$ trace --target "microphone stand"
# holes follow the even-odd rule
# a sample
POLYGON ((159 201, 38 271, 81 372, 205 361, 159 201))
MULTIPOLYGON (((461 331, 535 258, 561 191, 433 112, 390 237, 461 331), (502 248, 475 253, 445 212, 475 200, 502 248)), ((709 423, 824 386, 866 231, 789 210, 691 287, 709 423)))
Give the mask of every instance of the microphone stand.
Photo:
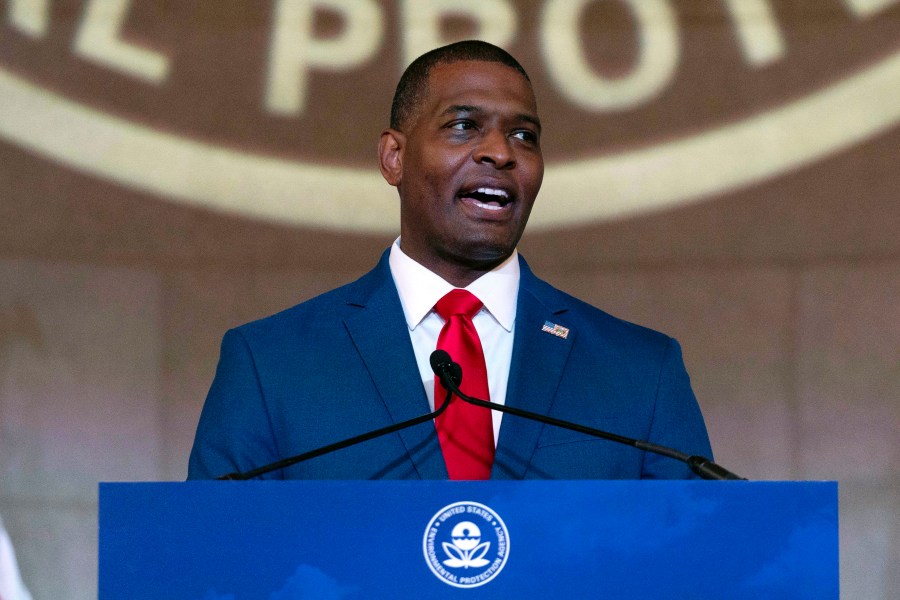
POLYGON ((668 447, 619 435, 510 406, 493 403, 466 395, 459 388, 458 383, 461 379, 461 367, 451 359, 445 351, 437 350, 431 355, 431 366, 447 390, 469 404, 513 415, 627 445, 656 454, 669 457, 687 464, 693 472, 707 480, 746 480, 704 457, 695 455, 690 455, 668 447))
POLYGON ((439 408, 429 413, 398 423, 340 441, 291 457, 280 460, 270 464, 247 471, 230 473, 216 478, 218 480, 249 480, 272 471, 283 468, 360 443, 373 439, 432 420, 445 411, 452 399, 452 392, 448 391, 446 398, 439 408))

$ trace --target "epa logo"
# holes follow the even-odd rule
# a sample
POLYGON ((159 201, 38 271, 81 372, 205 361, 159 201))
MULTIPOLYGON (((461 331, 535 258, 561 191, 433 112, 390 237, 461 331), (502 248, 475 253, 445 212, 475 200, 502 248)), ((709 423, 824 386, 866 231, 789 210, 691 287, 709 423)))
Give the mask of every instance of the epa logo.
POLYGON ((472 502, 458 502, 444 507, 436 513, 426 527, 423 542, 423 549, 426 562, 435 576, 448 585, 461 588, 471 588, 483 585, 495 578, 506 564, 509 552, 509 536, 506 526, 497 513, 483 504, 472 502))

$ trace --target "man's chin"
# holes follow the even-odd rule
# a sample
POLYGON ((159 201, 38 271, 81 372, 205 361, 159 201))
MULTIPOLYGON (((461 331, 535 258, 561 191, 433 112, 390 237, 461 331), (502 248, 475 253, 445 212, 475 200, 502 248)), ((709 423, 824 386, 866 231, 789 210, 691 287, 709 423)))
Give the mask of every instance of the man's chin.
POLYGON ((509 258, 515 250, 517 243, 506 241, 502 242, 483 240, 470 240, 459 247, 455 255, 456 262, 468 266, 473 269, 486 271, 492 269, 509 258))

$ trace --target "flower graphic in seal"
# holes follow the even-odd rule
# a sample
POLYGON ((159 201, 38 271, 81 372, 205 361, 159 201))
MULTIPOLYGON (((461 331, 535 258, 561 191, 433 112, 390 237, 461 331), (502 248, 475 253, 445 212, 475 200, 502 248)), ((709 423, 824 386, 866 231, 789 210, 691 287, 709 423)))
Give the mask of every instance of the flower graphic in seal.
POLYGON ((446 584, 456 587, 469 588, 483 585, 494 579, 506 564, 509 550, 509 535, 505 524, 496 512, 482 504, 474 502, 457 502, 440 509, 432 518, 425 529, 423 548, 426 562, 433 574, 446 584))
POLYGON ((472 567, 482 567, 491 562, 483 558, 490 548, 490 542, 480 543, 481 533, 477 525, 467 520, 454 525, 451 535, 452 543, 443 542, 442 547, 450 558, 442 561, 446 566, 467 568, 472 567))

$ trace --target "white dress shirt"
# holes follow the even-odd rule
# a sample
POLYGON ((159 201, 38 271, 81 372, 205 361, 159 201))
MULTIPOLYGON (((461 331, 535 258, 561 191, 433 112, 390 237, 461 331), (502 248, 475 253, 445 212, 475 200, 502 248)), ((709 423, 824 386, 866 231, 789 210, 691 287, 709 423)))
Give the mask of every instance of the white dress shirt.
MULTIPOLYGON (((505 404, 513 344, 514 330, 520 274, 517 252, 515 250, 510 257, 496 268, 478 278, 465 289, 475 295, 485 306, 472 318, 485 354, 490 400, 499 404, 505 404)), ((399 237, 390 248, 389 264, 393 279, 398 290, 421 378, 432 410, 434 410, 434 376, 429 359, 445 321, 432 309, 439 300, 455 287, 409 257, 401 250, 399 237)), ((502 413, 492 410, 492 421, 495 446, 498 439, 502 413)))

